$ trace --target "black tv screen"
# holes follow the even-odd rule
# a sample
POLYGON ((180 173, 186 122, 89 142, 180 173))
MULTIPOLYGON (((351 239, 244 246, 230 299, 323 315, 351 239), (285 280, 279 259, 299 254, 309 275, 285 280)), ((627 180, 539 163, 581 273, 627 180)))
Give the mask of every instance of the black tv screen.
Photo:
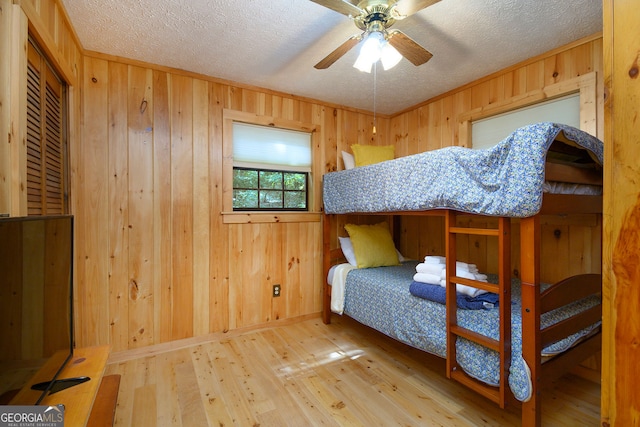
MULTIPOLYGON (((50 378, 51 384, 72 356, 74 343, 73 336, 73 217, 69 215, 0 218, 0 395, 7 395, 23 387, 44 363, 57 353, 56 360, 60 361, 55 377, 50 378)), ((34 401, 29 404, 38 404, 50 390, 34 391, 34 401)))

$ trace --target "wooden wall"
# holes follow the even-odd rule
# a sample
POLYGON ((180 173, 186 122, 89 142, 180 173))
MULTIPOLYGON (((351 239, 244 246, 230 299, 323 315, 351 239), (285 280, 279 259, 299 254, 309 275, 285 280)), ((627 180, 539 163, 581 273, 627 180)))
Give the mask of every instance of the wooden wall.
POLYGON ((381 118, 377 138, 371 134, 372 115, 254 88, 242 87, 199 76, 143 64, 125 63, 90 52, 84 59, 81 143, 76 146, 76 184, 73 189, 77 219, 78 323, 80 327, 77 339, 80 345, 110 343, 115 351, 141 347, 284 319, 317 314, 321 308, 322 271, 321 266, 320 179, 325 170, 336 169, 337 151, 349 143, 376 143, 382 141, 388 119, 381 118), (223 117, 228 110, 269 118, 267 122, 288 121, 316 126, 322 135, 314 149, 314 211, 308 214, 252 215, 224 213, 224 194, 223 117), (272 298, 272 284, 282 285, 282 297, 272 298))
POLYGON ((637 383, 639 374, 638 361, 638 344, 640 340, 640 323, 638 319, 638 302, 640 298, 640 181, 640 153, 638 146, 640 139, 640 127, 637 122, 640 111, 640 35, 637 25, 640 20, 640 9, 636 2, 605 0, 603 4, 604 26, 604 75, 606 91, 605 126, 605 187, 603 288, 603 346, 601 426, 640 426, 640 389, 637 383))

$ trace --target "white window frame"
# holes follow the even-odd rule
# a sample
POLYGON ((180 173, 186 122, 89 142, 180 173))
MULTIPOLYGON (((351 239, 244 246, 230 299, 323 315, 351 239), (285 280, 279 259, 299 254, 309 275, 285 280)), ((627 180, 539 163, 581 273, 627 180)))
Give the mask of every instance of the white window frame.
POLYGON ((596 73, 593 72, 562 82, 546 86, 541 89, 526 93, 506 100, 502 102, 479 108, 459 116, 458 145, 465 147, 473 147, 472 134, 473 121, 485 119, 542 102, 566 96, 575 93, 579 93, 580 117, 579 129, 598 137, 597 118, 597 102, 596 73))
POLYGON ((492 147, 510 135, 514 130, 527 125, 542 122, 552 122, 564 124, 579 128, 580 124, 580 101, 579 92, 541 102, 485 118, 472 121, 472 149, 482 149, 492 147))
POLYGON ((241 112, 235 110, 223 109, 223 143, 222 152, 223 156, 222 199, 224 222, 229 223, 299 221, 319 221, 319 202, 318 198, 320 181, 318 147, 320 147, 320 140, 321 126, 298 121, 259 115, 252 113, 241 112), (264 126, 307 133, 311 134, 311 168, 308 181, 308 212, 292 211, 233 211, 233 169, 234 165, 233 150, 233 122, 240 122, 253 125, 264 126), (312 218, 308 214, 313 214, 312 218))

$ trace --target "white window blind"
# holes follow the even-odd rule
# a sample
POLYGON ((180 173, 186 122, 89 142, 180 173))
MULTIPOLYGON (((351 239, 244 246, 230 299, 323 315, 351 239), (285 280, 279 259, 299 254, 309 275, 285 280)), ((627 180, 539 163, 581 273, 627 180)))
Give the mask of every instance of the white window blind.
POLYGON ((233 147, 234 167, 241 167, 286 170, 304 172, 311 172, 311 134, 305 132, 234 122, 233 127, 233 147))
POLYGON ((547 121, 569 125, 578 128, 580 127, 580 97, 578 93, 548 101, 478 120, 474 120, 472 124, 472 148, 479 149, 492 147, 505 138, 518 128, 530 124, 547 121))

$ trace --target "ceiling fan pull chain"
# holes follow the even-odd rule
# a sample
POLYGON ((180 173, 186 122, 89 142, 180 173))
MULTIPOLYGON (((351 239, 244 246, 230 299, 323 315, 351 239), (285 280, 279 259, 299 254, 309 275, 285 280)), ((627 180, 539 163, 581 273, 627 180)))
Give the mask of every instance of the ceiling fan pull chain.
POLYGON ((374 82, 373 95, 373 135, 376 135, 376 92, 377 72, 377 62, 373 64, 373 77, 374 82))

